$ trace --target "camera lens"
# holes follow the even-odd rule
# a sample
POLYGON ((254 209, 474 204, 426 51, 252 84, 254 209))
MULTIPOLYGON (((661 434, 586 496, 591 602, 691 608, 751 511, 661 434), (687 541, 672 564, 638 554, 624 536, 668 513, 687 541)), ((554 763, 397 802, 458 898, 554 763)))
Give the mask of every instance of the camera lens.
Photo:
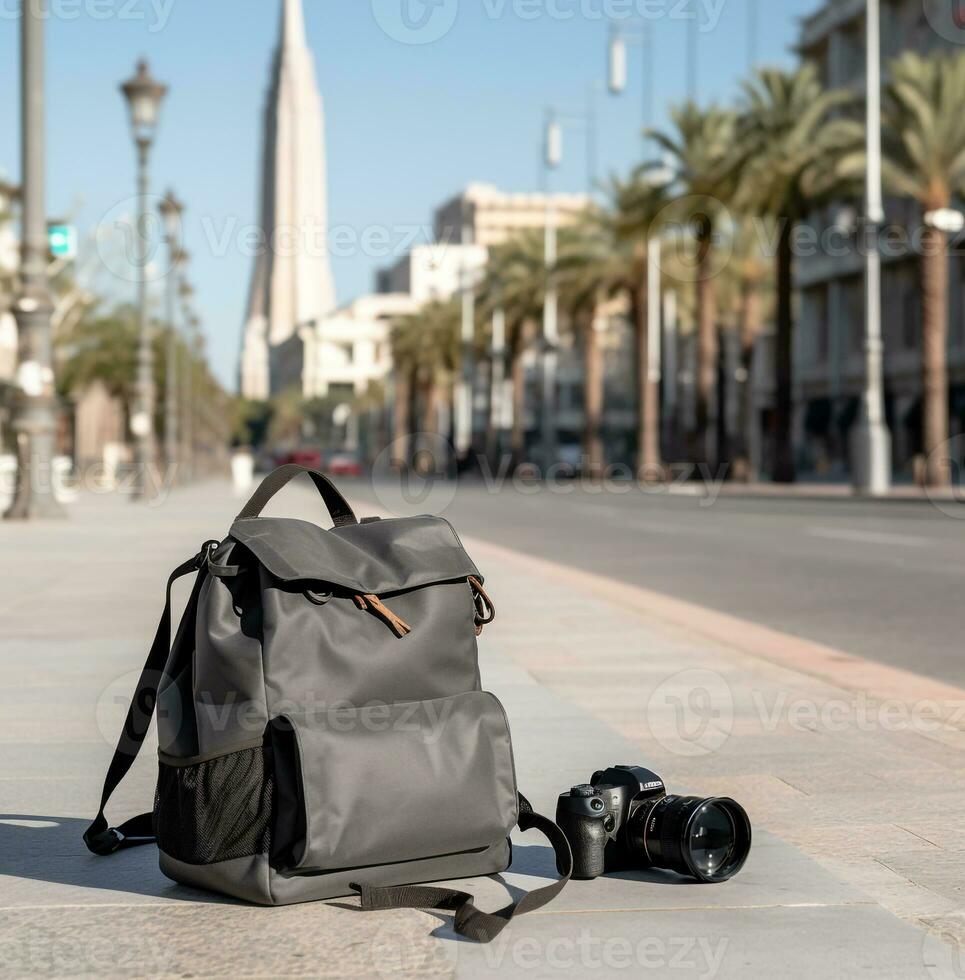
POLYGON ((693 877, 703 882, 717 882, 726 880, 738 872, 746 861, 751 845, 751 825, 745 810, 732 799, 668 796, 659 800, 651 807, 641 806, 632 817, 627 829, 631 847, 652 865, 693 877))

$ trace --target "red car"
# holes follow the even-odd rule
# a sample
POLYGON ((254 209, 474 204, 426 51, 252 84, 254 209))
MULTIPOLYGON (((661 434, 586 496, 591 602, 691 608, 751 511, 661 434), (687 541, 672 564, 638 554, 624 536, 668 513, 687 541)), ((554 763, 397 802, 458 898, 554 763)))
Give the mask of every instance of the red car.
POLYGON ((278 460, 278 465, 291 464, 297 464, 308 468, 317 470, 321 468, 322 464, 322 455, 320 450, 310 449, 295 450, 281 455, 278 460))
POLYGON ((352 453, 334 453, 329 456, 325 465, 326 472, 332 476, 351 477, 362 477, 363 469, 359 457, 352 453))

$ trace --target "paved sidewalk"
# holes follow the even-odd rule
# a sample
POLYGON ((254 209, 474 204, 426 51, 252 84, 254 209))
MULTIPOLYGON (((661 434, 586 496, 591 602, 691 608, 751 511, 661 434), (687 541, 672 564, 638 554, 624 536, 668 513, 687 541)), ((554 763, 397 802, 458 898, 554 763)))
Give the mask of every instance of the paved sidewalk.
MULTIPOLYGON (((965 694, 818 648, 810 649, 598 577, 559 568, 481 542, 467 541, 500 612, 483 638, 483 682, 505 702, 512 723, 520 787, 540 810, 552 814, 558 793, 605 764, 639 762, 660 771, 672 789, 732 795, 747 806, 755 826, 755 847, 744 871, 725 885, 697 886, 655 872, 573 883, 547 909, 522 917, 488 948, 458 941, 443 916, 416 911, 361 915, 347 902, 278 909, 256 909, 176 885, 161 876, 150 847, 98 859, 87 854, 79 837, 92 815, 123 709, 155 627, 167 573, 207 538, 223 534, 239 504, 222 485, 177 492, 162 507, 147 510, 114 498, 83 498, 73 507, 71 523, 57 526, 0 526, 0 699, 0 976, 433 976, 853 977, 956 977, 963 964, 950 941, 965 939, 965 737, 956 704, 965 694), (868 701, 865 690, 890 701, 868 701)), ((553 872, 550 852, 537 837, 521 837, 506 882, 466 882, 485 909, 504 903, 507 889, 534 887, 553 872)), ((117 818, 145 809, 153 795, 155 764, 148 747, 113 804, 117 818)), ((318 514, 310 495, 294 493, 271 508, 298 516, 318 514)))

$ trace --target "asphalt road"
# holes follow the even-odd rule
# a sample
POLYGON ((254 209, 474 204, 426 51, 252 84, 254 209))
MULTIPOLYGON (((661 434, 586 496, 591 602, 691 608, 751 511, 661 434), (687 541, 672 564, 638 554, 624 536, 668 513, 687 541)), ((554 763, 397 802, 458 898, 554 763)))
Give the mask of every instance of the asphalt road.
POLYGON ((718 498, 712 505, 693 497, 646 493, 626 486, 626 492, 593 492, 574 483, 564 492, 516 488, 507 483, 496 493, 480 482, 462 483, 451 501, 452 490, 439 484, 423 499, 402 505, 398 486, 350 480, 346 492, 399 513, 443 513, 461 533, 644 587, 882 662, 902 667, 965 687, 965 504, 952 517, 927 502, 870 502, 838 500, 718 498))

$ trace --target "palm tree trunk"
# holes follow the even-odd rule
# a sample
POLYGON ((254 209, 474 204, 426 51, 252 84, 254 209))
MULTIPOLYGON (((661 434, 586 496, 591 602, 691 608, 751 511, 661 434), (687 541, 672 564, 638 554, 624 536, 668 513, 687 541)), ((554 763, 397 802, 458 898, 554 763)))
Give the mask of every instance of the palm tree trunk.
POLYGON ((922 283, 922 369, 923 391, 923 450, 925 457, 925 484, 929 487, 947 487, 950 483, 949 463, 947 457, 948 424, 947 335, 949 275, 948 265, 947 234, 934 228, 926 227, 923 234, 922 283))
POLYGON ((438 386, 433 378, 425 382, 424 391, 423 416, 422 427, 423 432, 430 435, 436 434, 438 430, 438 386))
POLYGON ((776 396, 775 442, 773 480, 778 483, 792 483, 795 479, 792 439, 792 406, 793 385, 792 352, 793 316, 792 308, 793 292, 793 261, 792 236, 795 222, 786 218, 782 223, 777 256, 777 325, 776 348, 776 396))
POLYGON ((709 437, 710 407, 715 385, 718 366, 718 351, 716 293, 714 287, 712 261, 713 231, 707 223, 698 238, 697 275, 697 312, 698 324, 697 349, 696 462, 704 462, 710 459, 709 437))
POLYGON ((660 450, 660 420, 659 387, 650 377, 649 338, 649 295, 645 276, 641 277, 631 294, 631 313, 634 324, 635 341, 637 398, 637 434, 638 438, 637 455, 637 475, 639 479, 652 479, 660 474, 661 465, 660 450))
POLYGON ((744 482, 751 482, 757 477, 751 465, 750 450, 752 439, 751 435, 753 423, 753 382, 752 373, 755 348, 761 325, 761 304, 757 283, 746 281, 742 284, 739 317, 742 380, 740 386, 739 428, 734 463, 734 477, 744 482))
POLYGON ((411 411, 412 383, 411 376, 408 370, 403 369, 396 372, 395 381, 393 420, 393 438, 390 464, 394 467, 402 467, 408 464, 411 454, 410 438, 411 432, 411 411))
POLYGON ((524 357, 526 348, 525 339, 525 328, 521 325, 515 333, 510 356, 510 373, 512 392, 512 407, 513 417, 510 441, 511 463, 513 469, 521 465, 525 458, 526 424, 525 416, 526 402, 526 383, 524 357))
POLYGON ((584 354, 584 413, 585 419, 584 442, 584 452, 586 459, 587 475, 595 481, 602 476, 604 465, 604 457, 602 439, 602 422, 604 399, 604 381, 603 358, 599 340, 599 335, 595 327, 595 315, 591 314, 583 326, 584 354))

